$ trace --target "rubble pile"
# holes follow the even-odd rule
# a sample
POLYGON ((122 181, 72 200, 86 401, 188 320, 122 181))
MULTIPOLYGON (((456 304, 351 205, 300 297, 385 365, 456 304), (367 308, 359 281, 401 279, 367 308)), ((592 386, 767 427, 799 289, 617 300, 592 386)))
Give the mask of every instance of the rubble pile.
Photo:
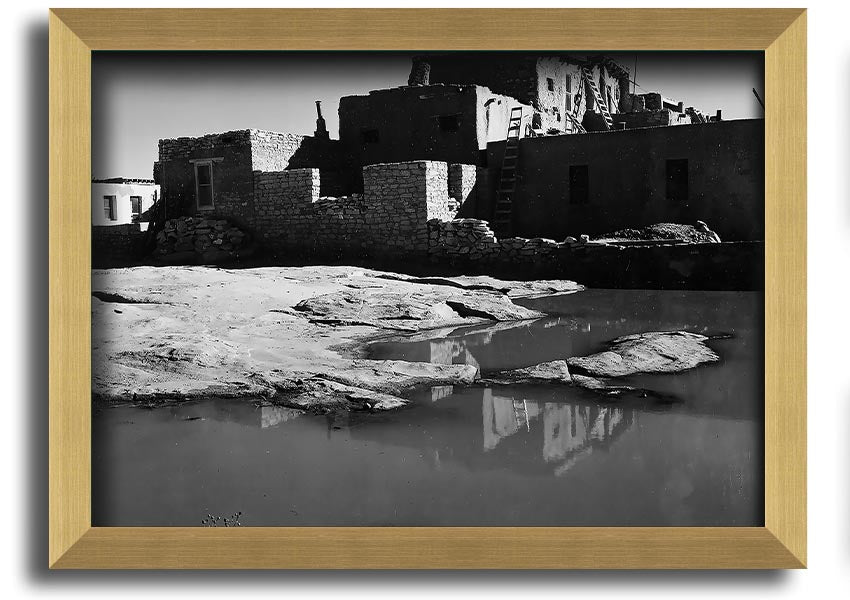
POLYGON ((200 259, 206 262, 214 262, 245 255, 250 245, 250 236, 224 219, 190 217, 177 218, 166 221, 162 230, 157 233, 155 255, 166 260, 183 260, 200 259))
POLYGON ((629 228, 601 235, 595 238, 598 241, 614 242, 619 241, 672 241, 692 243, 715 243, 720 241, 719 237, 702 222, 698 222, 696 226, 673 223, 660 223, 647 226, 639 229, 629 228))

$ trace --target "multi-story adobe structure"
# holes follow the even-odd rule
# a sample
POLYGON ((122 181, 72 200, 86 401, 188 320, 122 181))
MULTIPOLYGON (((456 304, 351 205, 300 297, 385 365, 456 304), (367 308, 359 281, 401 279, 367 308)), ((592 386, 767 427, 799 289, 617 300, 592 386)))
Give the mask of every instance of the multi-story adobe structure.
MULTIPOLYGON (((319 112, 314 136, 246 130, 197 137, 161 140, 154 174, 168 203, 168 215, 216 214, 247 228, 271 227, 275 219, 284 219, 274 232, 294 229, 288 225, 292 211, 278 207, 269 198, 274 186, 303 181, 310 189, 305 198, 339 197, 334 206, 345 207, 346 219, 361 219, 365 228, 375 220, 361 210, 359 193, 366 192, 369 207, 403 206, 400 198, 386 204, 380 195, 388 192, 394 180, 400 191, 419 189, 397 178, 367 191, 362 169, 389 163, 412 162, 443 163, 442 170, 427 165, 421 173, 447 173, 447 194, 459 204, 458 216, 488 220, 500 238, 516 235, 557 239, 667 221, 690 223, 703 219, 726 240, 755 240, 763 238, 763 120, 719 121, 658 93, 629 94, 629 71, 608 58, 541 54, 483 53, 469 55, 433 54, 414 57, 408 85, 340 99, 339 140, 331 139, 319 112), (274 177, 268 174, 314 169, 316 175, 274 177)), ((338 215, 315 230, 329 236, 326 224, 344 220, 338 215)), ((300 223, 319 213, 299 210, 300 223)))

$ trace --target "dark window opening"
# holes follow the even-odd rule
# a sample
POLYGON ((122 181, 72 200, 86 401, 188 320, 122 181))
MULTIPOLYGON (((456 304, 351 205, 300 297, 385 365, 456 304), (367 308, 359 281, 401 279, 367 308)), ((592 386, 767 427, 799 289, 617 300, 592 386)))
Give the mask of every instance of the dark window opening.
POLYGON ((130 196, 131 206, 131 222, 138 222, 140 219, 142 211, 142 200, 141 196, 130 196))
POLYGON ((589 170, 587 165, 569 166, 569 203, 573 205, 581 205, 588 204, 589 200, 589 170))
POLYGON ((116 196, 104 196, 104 216, 109 220, 113 221, 117 220, 116 207, 116 196))
POLYGON ((439 126, 442 131, 455 132, 459 130, 460 123, 460 119, 458 115, 443 115, 438 117, 439 126))
POLYGON ((666 161, 666 196, 668 201, 677 202, 687 202, 688 198, 688 159, 672 159, 666 161))
POLYGON ((556 108, 555 109, 554 107, 553 112, 556 117, 556 119, 559 123, 561 120, 561 115, 560 111, 556 108))
POLYGON ((370 129, 366 130, 361 130, 361 140, 363 144, 373 143, 377 143, 380 141, 378 129, 370 129))
POLYGON ((554 91, 554 80, 551 78, 546 78, 547 87, 548 91, 554 91))
POLYGON ((571 93, 572 87, 572 81, 571 76, 572 75, 568 74, 566 75, 565 84, 566 90, 571 93))
POLYGON ((198 208, 212 207, 213 205, 212 165, 209 163, 196 163, 196 182, 197 202, 198 208))

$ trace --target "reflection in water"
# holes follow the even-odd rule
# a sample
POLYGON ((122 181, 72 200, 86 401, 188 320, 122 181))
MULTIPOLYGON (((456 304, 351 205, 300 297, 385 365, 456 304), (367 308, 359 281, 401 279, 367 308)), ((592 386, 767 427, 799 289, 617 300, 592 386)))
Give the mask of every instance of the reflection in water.
POLYGON ((595 445, 608 447, 614 443, 620 434, 629 428, 635 418, 635 412, 618 407, 554 402, 538 402, 495 395, 491 389, 483 389, 482 409, 483 425, 483 451, 488 452, 494 450, 502 439, 523 432, 539 439, 542 459, 545 463, 556 463, 554 473, 562 476, 579 457, 590 453, 595 445))
POLYGON ((762 525, 762 456, 760 296, 753 294, 594 291, 541 301, 554 318, 445 332, 432 340, 425 333, 372 346, 372 357, 477 365, 482 371, 508 369, 597 351, 611 338, 640 331, 670 329, 731 333, 733 338, 711 342, 723 361, 676 375, 640 375, 623 382, 672 394, 683 402, 661 405, 648 401, 611 401, 586 390, 561 385, 439 386, 417 392, 406 409, 387 413, 316 416, 280 407, 256 405, 245 401, 210 400, 146 410, 126 406, 93 411, 93 524, 98 525, 198 525, 205 515, 241 513, 244 526, 444 525, 449 526, 762 525))

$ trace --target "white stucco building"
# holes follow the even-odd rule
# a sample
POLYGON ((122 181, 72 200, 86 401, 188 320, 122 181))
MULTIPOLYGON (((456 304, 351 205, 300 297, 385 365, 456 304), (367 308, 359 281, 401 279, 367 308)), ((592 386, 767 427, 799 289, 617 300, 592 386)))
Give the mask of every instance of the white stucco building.
POLYGON ((119 178, 105 179, 92 179, 92 224, 96 226, 128 224, 148 221, 147 212, 160 196, 160 186, 148 179, 119 178))

